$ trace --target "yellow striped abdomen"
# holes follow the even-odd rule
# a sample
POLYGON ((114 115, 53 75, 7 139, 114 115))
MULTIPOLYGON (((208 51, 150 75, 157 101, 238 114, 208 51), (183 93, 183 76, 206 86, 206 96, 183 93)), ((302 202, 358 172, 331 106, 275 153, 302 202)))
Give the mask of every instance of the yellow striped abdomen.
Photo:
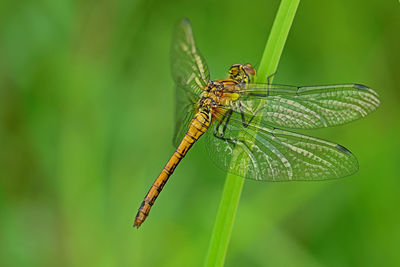
POLYGON ((198 112, 194 117, 191 122, 188 130, 185 136, 182 141, 165 166, 158 177, 155 181, 145 197, 139 209, 134 222, 134 226, 139 227, 144 221, 147 217, 149 213, 151 208, 159 194, 163 188, 168 179, 172 174, 182 158, 186 155, 187 152, 190 148, 200 137, 208 128, 210 124, 209 115, 205 112, 198 112))

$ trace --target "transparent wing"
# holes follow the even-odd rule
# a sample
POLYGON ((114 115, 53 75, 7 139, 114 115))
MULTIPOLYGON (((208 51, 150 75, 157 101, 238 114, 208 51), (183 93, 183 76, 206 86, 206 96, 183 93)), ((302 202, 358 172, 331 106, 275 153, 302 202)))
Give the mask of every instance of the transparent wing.
POLYGON ((175 93, 175 125, 173 139, 173 144, 176 148, 179 145, 189 128, 189 125, 195 114, 195 103, 190 99, 182 88, 177 87, 175 93))
POLYGON ((175 128, 173 140, 173 143, 176 147, 181 141, 189 127, 190 122, 194 115, 195 104, 200 97, 209 80, 209 73, 207 65, 204 59, 196 47, 190 23, 187 19, 183 19, 176 26, 173 36, 171 50, 171 68, 173 78, 176 84, 175 105, 175 128))
POLYGON ((207 149, 213 162, 222 169, 243 177, 257 180, 272 181, 311 180, 321 180, 349 176, 358 170, 358 162, 354 155, 348 150, 342 146, 328 141, 275 128, 263 123, 258 126, 251 123, 247 127, 243 127, 242 118, 238 113, 233 112, 231 116, 227 115, 221 117, 221 122, 215 122, 206 135, 206 141, 207 149))
POLYGON ((209 80, 209 73, 207 65, 196 46, 195 43, 190 23, 187 19, 183 19, 176 26, 173 36, 171 50, 171 65, 172 75, 177 86, 190 95, 189 97, 195 96, 199 97, 209 80))
POLYGON ((272 126, 297 129, 312 129, 326 127, 343 124, 363 117, 375 110, 380 103, 378 94, 373 90, 365 86, 357 84, 328 85, 322 86, 307 86, 301 87, 281 85, 255 84, 244 85, 244 92, 241 96, 241 111, 237 105, 235 112, 244 112, 250 116, 262 117, 262 120, 272 126))

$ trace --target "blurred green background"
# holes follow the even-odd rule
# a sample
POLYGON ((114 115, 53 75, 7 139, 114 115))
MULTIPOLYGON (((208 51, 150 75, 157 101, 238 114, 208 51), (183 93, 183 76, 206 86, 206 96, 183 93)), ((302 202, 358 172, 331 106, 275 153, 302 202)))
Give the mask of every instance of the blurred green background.
MULTIPOLYGON (((201 140, 190 152, 171 178, 144 225, 138 230, 132 228, 133 218, 145 194, 175 149, 171 144, 173 129, 173 85, 169 67, 169 45, 173 27, 180 18, 187 17, 191 20, 197 44, 208 62, 213 79, 225 77, 228 67, 234 63, 259 63, 279 1, 143 1, 121 0, 79 1, 51 0, 23 1, 3 0, 0 4, 0 266, 201 266, 204 262, 225 176, 209 159, 201 140)), ((381 95, 381 108, 368 117, 344 126, 307 132, 311 135, 335 141, 349 148, 358 158, 361 170, 353 176, 329 182, 267 183, 246 181, 226 260, 226 266, 400 266, 400 122, 400 71, 400 3, 396 1, 341 1, 305 1, 301 2, 275 77, 275 83, 306 85, 357 82, 374 88, 381 95)))

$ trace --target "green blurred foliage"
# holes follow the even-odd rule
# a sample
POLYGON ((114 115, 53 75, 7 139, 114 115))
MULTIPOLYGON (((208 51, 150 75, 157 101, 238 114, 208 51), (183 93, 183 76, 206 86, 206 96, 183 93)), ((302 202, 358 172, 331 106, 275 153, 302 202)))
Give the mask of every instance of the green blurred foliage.
MULTIPOLYGON (((132 229, 134 215, 146 192, 174 150, 171 145, 173 121, 173 85, 169 68, 169 45, 173 26, 182 16, 191 19, 198 46, 207 59, 213 79, 225 77, 228 66, 234 63, 259 62, 279 1, 127 1, 53 1, 49 0, 23 1, 3 0, 0 4, 0 266, 201 266, 204 260, 225 176, 209 159, 201 141, 191 151, 176 171, 156 203, 149 218, 139 230, 132 229)), ((354 152, 359 159, 360 169, 354 176, 335 181, 308 183, 274 183, 246 182, 228 252, 226 266, 400 266, 400 226, 400 157, 399 88, 400 6, 398 1, 341 1, 303 1, 300 5, 275 78, 276 83, 303 85, 357 82, 373 87, 381 96, 381 108, 368 117, 348 125, 306 133, 341 143, 354 152)))

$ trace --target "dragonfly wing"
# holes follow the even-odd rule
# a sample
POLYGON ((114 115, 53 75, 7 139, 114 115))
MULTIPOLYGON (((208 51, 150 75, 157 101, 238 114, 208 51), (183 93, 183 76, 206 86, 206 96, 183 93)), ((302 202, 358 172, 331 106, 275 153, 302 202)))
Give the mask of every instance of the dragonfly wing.
POLYGON ((184 89, 177 87, 175 93, 176 93, 175 98, 175 123, 173 139, 173 144, 176 148, 179 145, 189 128, 190 122, 194 118, 195 112, 195 103, 188 97, 189 95, 184 92, 184 89))
MULTIPOLYGON (((246 85, 245 93, 241 97, 241 110, 247 113, 251 116, 261 117, 264 122, 272 126, 296 129, 312 129, 344 124, 365 116, 373 111, 378 107, 380 102, 378 94, 373 90, 365 86, 357 84, 328 85, 324 86, 308 86, 302 87, 278 85, 256 84, 246 85)), ((238 108, 236 112, 241 112, 238 108)))
POLYGON ((193 94, 199 97, 209 81, 209 73, 207 65, 204 59, 197 48, 194 39, 190 23, 187 19, 183 19, 176 26, 172 41, 171 52, 171 65, 172 75, 177 86, 189 94, 193 94))
POLYGON ((200 97, 209 80, 209 73, 207 65, 196 46, 195 43, 190 23, 187 19, 183 19, 176 26, 172 41, 171 52, 171 65, 172 75, 176 85, 175 100, 175 131, 173 139, 173 143, 176 147, 181 141, 189 127, 190 121, 194 117, 195 109, 195 105, 200 97))
POLYGON ((243 126, 240 115, 233 112, 224 130, 224 126, 228 118, 224 117, 221 124, 215 123, 206 136, 207 149, 213 162, 224 170, 243 177, 257 180, 272 181, 311 180, 320 180, 344 177, 352 174, 358 170, 358 162, 354 155, 348 150, 342 146, 328 141, 275 128, 263 123, 259 125, 251 124, 246 127, 243 126), (220 137, 224 131, 224 138, 220 137))

